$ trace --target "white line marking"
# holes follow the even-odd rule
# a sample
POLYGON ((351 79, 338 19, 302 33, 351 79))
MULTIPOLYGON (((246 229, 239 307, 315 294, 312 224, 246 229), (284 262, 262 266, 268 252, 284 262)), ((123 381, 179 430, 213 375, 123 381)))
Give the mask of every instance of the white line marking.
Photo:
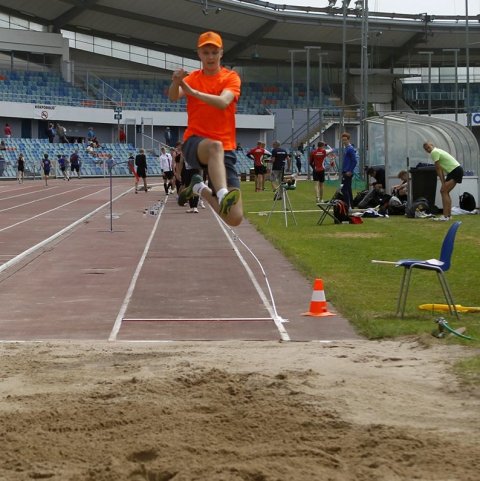
POLYGON ((137 282, 139 275, 144 263, 151 244, 159 223, 162 214, 168 199, 168 197, 166 197, 159 210, 155 224, 145 246, 144 250, 133 276, 119 312, 115 321, 108 340, 111 341, 115 341, 121 326, 124 315, 127 309, 137 282))
POLYGON ((278 330, 283 341, 290 341, 290 337, 288 333, 283 325, 282 321, 276 313, 256 279, 253 272, 250 268, 242 255, 233 241, 225 228, 221 219, 218 215, 215 215, 215 218, 224 232, 227 238, 238 257, 240 261, 244 267, 251 281, 255 287, 259 296, 272 318, 278 330))
MULTIPOLYGON (((0 273, 4 271, 23 260, 23 259, 37 250, 43 247, 54 240, 75 227, 94 215, 101 210, 110 204, 110 200, 71 224, 46 239, 24 251, 10 260, 0 266, 0 273)), ((128 193, 132 188, 122 193, 112 200, 115 201, 128 193)))
MULTIPOLYGON (((4 231, 17 226, 54 211, 63 208, 80 200, 84 199, 108 189, 109 188, 105 188, 82 197, 63 204, 59 206, 23 220, 9 226, 0 229, 0 233, 4 231)), ((119 196, 115 198, 115 200, 121 196, 126 194, 123 193, 119 196)), ((110 203, 108 202, 101 207, 108 205, 110 203)))
POLYGON ((124 322, 184 322, 208 322, 215 321, 213 322, 222 321, 228 322, 235 321, 233 322, 254 321, 252 322, 259 321, 263 322, 266 321, 271 321, 274 319, 270 317, 260 318, 243 318, 239 317, 227 318, 219 318, 213 317, 215 318, 123 318, 124 322))
MULTIPOLYGON (((85 188, 82 187, 77 187, 79 188, 72 189, 71 191, 67 191, 47 196, 32 200, 33 201, 26 202, 22 204, 18 204, 14 206, 6 208, 0 210, 0 212, 4 212, 10 210, 12 210, 18 208, 44 200, 73 192, 77 190, 81 190, 85 188)), ((0 199, 0 200, 4 200, 5 199, 0 199)))

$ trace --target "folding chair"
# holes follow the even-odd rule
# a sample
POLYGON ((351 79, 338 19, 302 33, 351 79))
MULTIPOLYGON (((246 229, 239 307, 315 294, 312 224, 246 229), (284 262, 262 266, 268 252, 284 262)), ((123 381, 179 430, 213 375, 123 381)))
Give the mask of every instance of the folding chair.
POLYGON ((317 205, 321 211, 321 213, 320 217, 317 222, 317 225, 322 225, 326 218, 329 217, 333 220, 335 224, 336 224, 340 223, 338 219, 335 217, 334 212, 334 207, 335 203, 333 201, 330 201, 322 203, 317 203, 317 205))
POLYGON ((326 202, 319 203, 315 204, 320 208, 321 212, 320 216, 317 222, 317 225, 322 225, 326 218, 329 217, 333 220, 335 224, 339 224, 340 220, 335 217, 334 212, 335 201, 339 198, 339 194, 341 191, 341 185, 340 188, 336 190, 331 199, 326 202))
POLYGON ((453 252, 455 237, 461 222, 457 221, 452 224, 446 234, 442 244, 439 259, 420 260, 412 259, 402 259, 396 262, 382 261, 371 261, 374 263, 380 263, 393 264, 397 267, 403 267, 404 271, 400 287, 396 315, 403 318, 412 270, 416 268, 436 272, 439 281, 446 301, 449 309, 450 314, 454 314, 459 319, 458 312, 444 273, 449 270, 451 263, 451 257, 453 252))

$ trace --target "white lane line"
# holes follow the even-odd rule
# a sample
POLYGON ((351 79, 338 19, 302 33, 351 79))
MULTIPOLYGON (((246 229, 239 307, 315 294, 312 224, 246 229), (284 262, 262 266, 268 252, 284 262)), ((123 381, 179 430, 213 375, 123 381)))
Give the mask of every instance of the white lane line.
MULTIPOLYGON (((0 232, 2 232, 9 229, 30 221, 37 218, 54 211, 65 207, 76 202, 97 194, 103 191, 108 189, 108 186, 106 188, 99 190, 85 196, 78 198, 66 203, 64 203, 59 206, 43 212, 34 216, 28 218, 6 227, 0 229, 0 232)), ((125 194, 121 194, 117 199, 118 198, 125 194)), ((109 204, 108 201, 104 206, 109 204)))
MULTIPOLYGON (((106 207, 110 205, 110 200, 71 224, 46 239, 24 251, 10 260, 0 266, 0 273, 4 271, 13 266, 21 261, 29 255, 40 249, 49 243, 53 241, 94 215, 98 212, 106 207)), ((125 195, 132 190, 131 188, 112 199, 115 201, 125 195)))
MULTIPOLYGON (((11 196, 7 197, 0 198, 0 201, 7 200, 23 196, 35 194, 39 192, 47 192, 48 190, 57 189, 56 185, 54 188, 52 185, 52 187, 36 189, 31 191, 30 187, 24 187, 17 190, 27 190, 28 188, 28 191, 23 193, 14 195, 9 195, 11 196)), ((12 191, 7 192, 11 194, 12 191)))
POLYGON ((114 323, 112 330, 108 339, 110 341, 116 341, 118 333, 121 327, 122 321, 132 296, 139 276, 158 226, 160 219, 168 199, 168 197, 166 197, 159 210, 155 224, 145 246, 143 253, 139 261, 136 269, 134 273, 119 312, 114 323))
POLYGON ((245 269, 251 281, 255 287, 259 296, 272 318, 276 326, 283 341, 291 341, 290 337, 283 324, 282 320, 275 311, 275 310, 271 305, 261 287, 257 281, 253 272, 238 249, 225 227, 220 217, 216 213, 215 216, 216 219, 226 236, 231 245, 245 269))
POLYGON ((83 187, 79 187, 77 188, 70 190, 72 191, 67 191, 51 195, 37 199, 31 200, 33 201, 26 202, 22 204, 18 204, 14 206, 6 208, 0 210, 0 212, 4 212, 18 208, 31 204, 39 202, 43 200, 55 197, 73 192, 77 190, 81 190, 82 188, 83 187))
POLYGON ((239 317, 229 318, 224 318, 215 317, 211 318, 123 318, 123 322, 245 322, 243 321, 260 322, 270 321, 274 320, 270 317, 260 318, 243 318, 239 317))

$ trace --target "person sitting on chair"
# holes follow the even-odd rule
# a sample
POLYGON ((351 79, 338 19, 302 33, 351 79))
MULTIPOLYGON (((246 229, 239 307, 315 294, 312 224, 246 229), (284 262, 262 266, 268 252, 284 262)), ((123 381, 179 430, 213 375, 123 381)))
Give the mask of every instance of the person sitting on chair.
POLYGON ((363 209, 369 207, 370 202, 375 201, 383 195, 385 191, 385 169, 382 167, 372 168, 374 167, 369 167, 366 171, 367 176, 376 179, 370 185, 372 188, 368 194, 358 203, 358 208, 363 209))
POLYGON ((397 176, 401 181, 400 183, 392 187, 392 195, 396 196, 399 200, 403 202, 407 200, 408 188, 408 172, 405 170, 401 170, 397 176))

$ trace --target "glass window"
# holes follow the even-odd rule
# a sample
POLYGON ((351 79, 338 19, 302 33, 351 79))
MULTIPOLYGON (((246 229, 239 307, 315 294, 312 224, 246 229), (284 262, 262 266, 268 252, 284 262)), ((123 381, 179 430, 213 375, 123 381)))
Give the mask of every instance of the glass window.
POLYGON ((10 17, 10 28, 15 29, 28 30, 29 28, 29 21, 27 20, 22 19, 14 17, 10 17))

